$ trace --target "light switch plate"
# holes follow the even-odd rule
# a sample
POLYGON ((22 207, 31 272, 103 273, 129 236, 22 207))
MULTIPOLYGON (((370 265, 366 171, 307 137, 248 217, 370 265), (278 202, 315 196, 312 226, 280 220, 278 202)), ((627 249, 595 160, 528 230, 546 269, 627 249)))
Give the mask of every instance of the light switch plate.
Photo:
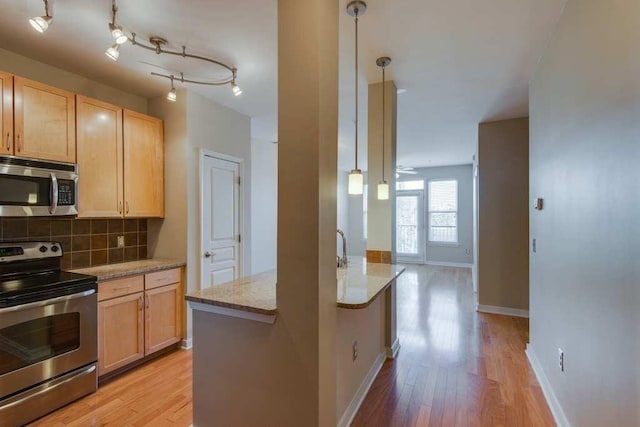
POLYGON ((124 236, 117 236, 117 247, 120 248, 124 248, 125 246, 125 241, 124 236))

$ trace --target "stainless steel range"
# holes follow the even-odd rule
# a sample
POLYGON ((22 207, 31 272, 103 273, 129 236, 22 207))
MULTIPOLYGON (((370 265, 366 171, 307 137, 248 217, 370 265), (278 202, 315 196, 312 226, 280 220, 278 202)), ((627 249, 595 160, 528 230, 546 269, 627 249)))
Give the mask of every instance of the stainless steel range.
POLYGON ((97 288, 96 277, 61 271, 60 267, 62 248, 57 242, 16 242, 12 243, 0 243, 0 426, 15 426, 22 425, 96 390, 97 386, 97 288))

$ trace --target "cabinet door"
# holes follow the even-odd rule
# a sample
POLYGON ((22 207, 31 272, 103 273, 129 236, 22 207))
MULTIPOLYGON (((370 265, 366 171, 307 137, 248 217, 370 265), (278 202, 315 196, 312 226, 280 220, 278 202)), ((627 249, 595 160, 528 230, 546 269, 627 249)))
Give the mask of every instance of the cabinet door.
POLYGON ((163 122, 158 119, 130 111, 124 109, 124 187, 125 217, 164 217, 164 157, 163 134, 163 122))
POLYGON ((77 119, 77 160, 80 177, 79 182, 79 217, 121 217, 123 213, 123 161, 122 108, 77 95, 76 99, 77 119))
POLYGON ((13 155, 13 76, 6 73, 0 72, 0 137, 0 153, 2 154, 13 155))
POLYGON ((14 81, 14 118, 15 122, 14 133, 15 155, 47 160, 75 163, 76 159, 75 128, 75 98, 73 93, 62 90, 15 76, 14 81))
POLYGON ((180 282, 146 291, 145 326, 145 354, 149 354, 180 341, 182 337, 182 319, 181 315, 182 299, 180 282))
POLYGON ((98 365, 98 374, 102 375, 144 357, 144 293, 141 292, 125 296, 99 302, 98 344, 99 348, 98 365))

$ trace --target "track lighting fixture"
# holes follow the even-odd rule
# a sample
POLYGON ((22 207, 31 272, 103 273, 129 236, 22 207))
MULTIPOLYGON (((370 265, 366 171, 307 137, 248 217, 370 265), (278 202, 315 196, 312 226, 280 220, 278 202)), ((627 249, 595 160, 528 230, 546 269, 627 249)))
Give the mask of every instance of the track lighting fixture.
POLYGON ((171 78, 171 88, 167 95, 167 100, 171 101, 172 102, 176 102, 177 98, 177 95, 176 90, 174 86, 174 80, 175 79, 171 78))
POLYGON ((355 168, 349 173, 348 182, 348 194, 353 195, 363 195, 364 181, 362 172, 358 167, 358 90, 359 86, 358 71, 358 18, 365 13, 367 5, 362 1, 356 0, 350 2, 347 6, 347 13, 354 18, 355 26, 355 168))
POLYGON ((119 51, 120 45, 116 43, 115 44, 108 48, 105 53, 107 57, 108 57, 114 61, 117 61, 119 57, 119 51))
POLYGON ((39 33, 43 33, 47 30, 49 25, 53 18, 49 13, 48 0, 43 0, 44 5, 45 9, 45 16, 40 16, 34 17, 29 19, 29 22, 34 29, 39 33))

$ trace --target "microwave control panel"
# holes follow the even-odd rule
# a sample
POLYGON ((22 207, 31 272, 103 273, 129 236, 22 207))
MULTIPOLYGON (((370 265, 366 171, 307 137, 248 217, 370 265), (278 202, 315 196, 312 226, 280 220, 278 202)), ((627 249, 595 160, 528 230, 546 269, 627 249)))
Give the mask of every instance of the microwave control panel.
POLYGON ((71 206, 75 204, 75 183, 72 181, 64 181, 60 180, 58 183, 58 205, 63 206, 71 206))

